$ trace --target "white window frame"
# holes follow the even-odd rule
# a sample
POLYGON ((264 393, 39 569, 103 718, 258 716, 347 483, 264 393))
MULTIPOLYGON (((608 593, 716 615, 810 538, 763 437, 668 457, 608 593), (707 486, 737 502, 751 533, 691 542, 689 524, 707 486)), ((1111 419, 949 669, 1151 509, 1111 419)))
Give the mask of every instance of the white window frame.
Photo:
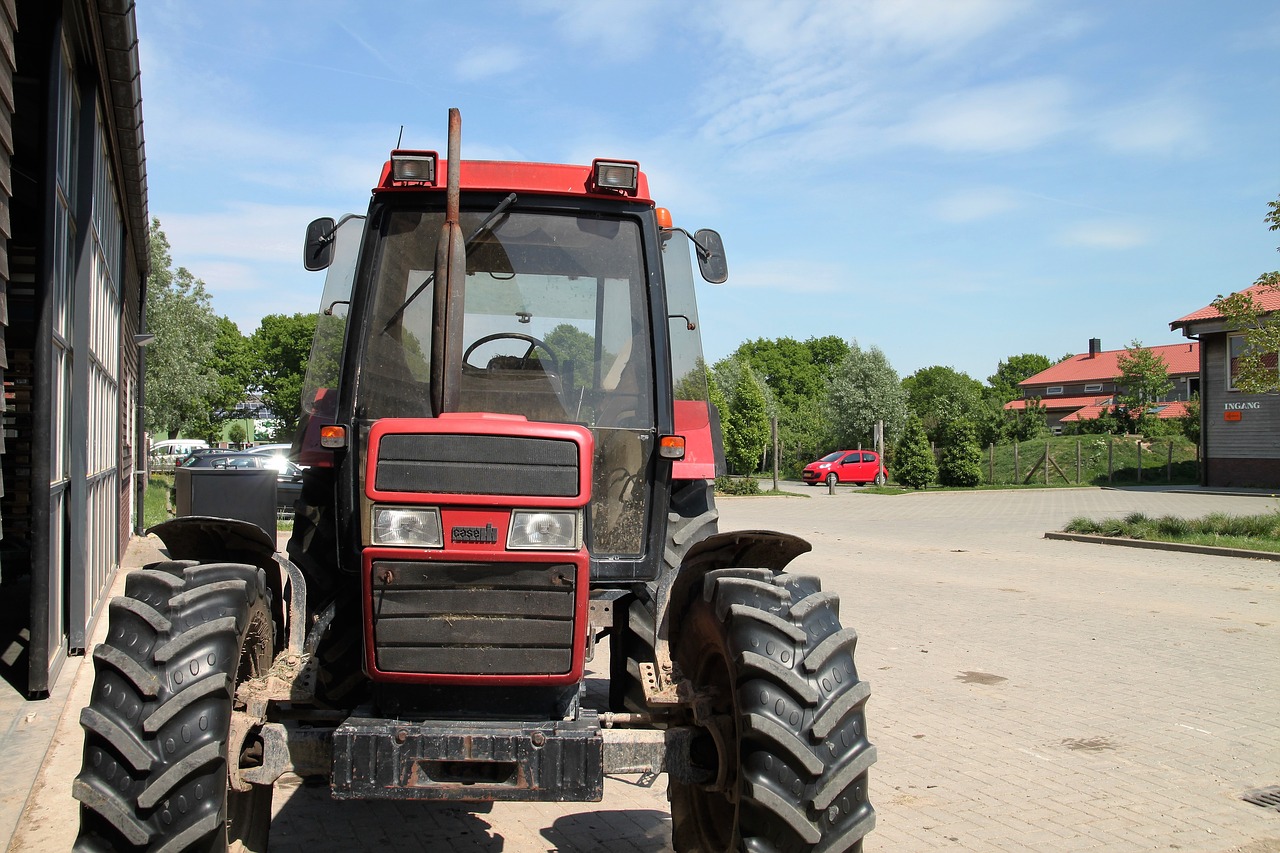
POLYGON ((1045 396, 1056 395, 1062 395, 1064 392, 1064 386, 1050 386, 1045 389, 1045 396))
POLYGON ((1101 382, 1084 386, 1084 393, 1097 393, 1102 391, 1104 386, 1101 382))

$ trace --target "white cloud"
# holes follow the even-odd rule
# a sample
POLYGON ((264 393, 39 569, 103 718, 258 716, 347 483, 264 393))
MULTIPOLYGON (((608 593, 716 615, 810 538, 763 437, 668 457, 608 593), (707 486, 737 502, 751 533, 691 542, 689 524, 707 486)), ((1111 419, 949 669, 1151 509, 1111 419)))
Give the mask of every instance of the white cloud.
MULTIPOLYGON (((851 276, 849 269, 832 264, 817 263, 810 257, 794 259, 774 259, 762 261, 746 262, 731 269, 731 278, 735 289, 766 289, 775 293, 798 294, 822 294, 838 292, 849 287, 851 276)), ((732 265, 732 250, 728 250, 732 265)))
POLYGON ((914 82, 973 47, 974 43, 1022 15, 1028 4, 1001 0, 870 0, 856 3, 796 2, 789 0, 723 0, 709 17, 719 35, 715 68, 707 82, 702 137, 718 146, 733 147, 780 135, 814 150, 830 152, 833 131, 888 124, 914 82), (812 131, 828 138, 820 145, 806 145, 803 137, 812 131))
POLYGON ((234 203, 221 212, 193 214, 159 212, 162 228, 172 247, 175 265, 187 266, 197 277, 206 278, 205 270, 215 262, 251 265, 256 262, 296 262, 300 267, 305 226, 320 213, 311 207, 242 203, 234 203))
POLYGON ((1057 242, 1064 246, 1114 250, 1122 250, 1135 248, 1147 244, 1150 240, 1150 234, 1146 229, 1133 224, 1116 221, 1083 222, 1063 229, 1057 236, 1057 242))
POLYGON ((523 51, 511 46, 496 46, 467 51, 465 56, 455 65, 455 74, 461 81, 474 82, 508 74, 521 68, 525 61, 523 51))
POLYGON ((935 210, 939 218, 946 222, 955 223, 966 223, 991 218, 1017 209, 1022 206, 1021 198, 1011 190, 998 187, 987 187, 968 190, 952 194, 939 199, 936 204, 935 210))
POLYGON ((913 112, 912 118, 893 132, 902 141, 949 151, 999 153, 1028 150, 1044 143, 1066 130, 1070 124, 1069 108, 1072 97, 1069 85, 1059 78, 1041 78, 993 85, 951 93, 920 105, 913 112))
POLYGON ((1199 109, 1183 97, 1166 97, 1126 105, 1100 117, 1096 124, 1096 135, 1104 145, 1117 152, 1128 154, 1195 154, 1207 148, 1206 134, 1208 121, 1199 109))
POLYGON ((524 6, 534 12, 551 16, 561 37, 574 44, 586 47, 617 60, 634 60, 649 54, 657 45, 662 27, 670 21, 695 17, 698 12, 672 0, 647 0, 643 3, 632 0, 527 0, 524 6))

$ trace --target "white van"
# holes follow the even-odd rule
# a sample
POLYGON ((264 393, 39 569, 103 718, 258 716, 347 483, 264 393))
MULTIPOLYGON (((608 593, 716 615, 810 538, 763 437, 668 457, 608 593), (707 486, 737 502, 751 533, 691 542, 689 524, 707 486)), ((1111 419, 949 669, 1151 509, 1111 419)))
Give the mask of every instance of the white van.
POLYGON ((179 462, 196 449, 206 449, 210 446, 207 441, 196 439, 174 439, 158 441, 152 444, 149 453, 149 463, 152 470, 172 470, 179 462))

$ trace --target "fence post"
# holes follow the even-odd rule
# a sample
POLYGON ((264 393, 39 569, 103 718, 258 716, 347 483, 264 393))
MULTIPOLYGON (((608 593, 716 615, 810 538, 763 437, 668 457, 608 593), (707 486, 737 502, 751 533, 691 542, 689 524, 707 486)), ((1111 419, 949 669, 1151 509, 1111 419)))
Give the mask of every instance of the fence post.
POLYGON ((988 480, 991 485, 995 485, 994 464, 994 442, 992 442, 989 447, 989 476, 988 480))
POLYGON ((1048 440, 1046 440, 1045 448, 1044 467, 1044 485, 1049 486, 1050 447, 1050 444, 1048 440))
POLYGON ((1114 454, 1113 450, 1114 446, 1113 437, 1109 436, 1107 444, 1108 450, 1108 471, 1107 480, 1109 484, 1113 482, 1113 464, 1114 454))
POLYGON ((1019 452, 1019 442, 1015 440, 1013 448, 1014 474, 1014 483, 1018 484, 1021 479, 1020 475, 1019 452))
POLYGON ((1172 467, 1173 447, 1173 443, 1171 440, 1168 445, 1167 472, 1167 482, 1172 483, 1172 467))
POLYGON ((1137 449, 1137 483, 1141 485, 1142 479, 1142 470, 1143 466, 1142 453, 1142 441, 1140 436, 1136 441, 1137 449))
POLYGON ((1081 485, 1082 473, 1081 442, 1078 438, 1076 446, 1076 484, 1081 485))

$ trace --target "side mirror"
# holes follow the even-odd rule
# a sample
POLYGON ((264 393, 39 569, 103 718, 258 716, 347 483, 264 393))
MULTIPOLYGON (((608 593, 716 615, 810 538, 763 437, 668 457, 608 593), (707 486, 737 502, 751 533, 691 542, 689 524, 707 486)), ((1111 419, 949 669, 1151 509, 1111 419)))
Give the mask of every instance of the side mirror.
POLYGON ((318 271, 328 268, 332 262, 335 248, 334 238, 336 229, 335 219, 328 217, 322 217, 311 222, 307 227, 304 252, 304 268, 309 271, 318 271))
POLYGON ((722 284, 728 279, 727 261, 721 236, 716 231, 709 229, 702 229, 695 232, 694 239, 701 274, 706 281, 713 284, 722 284))

